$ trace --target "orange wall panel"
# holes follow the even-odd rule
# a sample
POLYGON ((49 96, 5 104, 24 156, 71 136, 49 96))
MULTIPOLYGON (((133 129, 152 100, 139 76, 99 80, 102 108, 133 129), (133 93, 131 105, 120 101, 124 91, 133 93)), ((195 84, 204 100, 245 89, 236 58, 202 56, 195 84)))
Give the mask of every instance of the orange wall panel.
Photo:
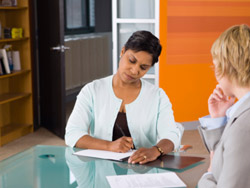
POLYGON ((235 0, 179 0, 160 0, 160 38, 163 49, 160 59, 160 65, 159 75, 160 87, 164 89, 169 97, 172 103, 176 120, 181 122, 186 121, 195 121, 200 117, 208 114, 207 105, 207 101, 210 94, 213 90, 216 84, 213 71, 211 70, 212 60, 210 53, 210 48, 214 41, 224 30, 233 25, 245 23, 250 25, 250 0, 243 0, 239 1, 235 0))
POLYGON ((168 95, 173 106, 174 113, 176 120, 181 122, 186 121, 193 121, 198 119, 198 117, 202 117, 208 113, 207 106, 207 100, 210 94, 213 90, 216 83, 213 72, 211 68, 211 64, 183 64, 175 65, 161 64, 160 71, 160 78, 165 80, 160 82, 160 86, 168 95))

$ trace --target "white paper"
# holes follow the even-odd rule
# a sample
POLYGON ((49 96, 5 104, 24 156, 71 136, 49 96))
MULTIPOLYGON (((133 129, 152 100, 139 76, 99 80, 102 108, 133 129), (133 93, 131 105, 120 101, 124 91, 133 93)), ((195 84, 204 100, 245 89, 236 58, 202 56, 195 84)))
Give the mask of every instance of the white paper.
POLYGON ((182 180, 173 172, 169 172, 165 173, 145 174, 126 175, 110 176, 106 177, 111 187, 112 188, 118 188, 116 187, 123 188, 154 188, 173 187, 186 187, 186 186, 182 180))
POLYGON ((110 152, 110 151, 99 150, 85 149, 87 150, 82 150, 74 153, 74 155, 83 156, 98 158, 105 159, 109 159, 113 160, 122 161, 122 159, 130 156, 136 151, 134 150, 130 150, 129 152, 125 153, 110 152))

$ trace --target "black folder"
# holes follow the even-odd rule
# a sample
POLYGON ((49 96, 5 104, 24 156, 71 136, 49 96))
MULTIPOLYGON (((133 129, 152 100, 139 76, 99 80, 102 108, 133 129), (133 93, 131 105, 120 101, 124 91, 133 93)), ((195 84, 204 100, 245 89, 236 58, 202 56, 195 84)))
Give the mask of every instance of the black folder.
POLYGON ((178 169, 182 169, 192 165, 199 162, 203 160, 205 158, 199 157, 187 156, 169 155, 164 155, 162 156, 156 160, 148 163, 146 165, 154 167, 163 168, 178 169))
MULTIPOLYGON (((177 170, 186 168, 205 159, 206 158, 200 157, 188 156, 170 155, 163 155, 156 160, 145 164, 144 165, 152 167, 162 168, 171 169, 177 169, 177 170)), ((127 161, 128 159, 129 158, 124 158, 123 161, 127 161)))

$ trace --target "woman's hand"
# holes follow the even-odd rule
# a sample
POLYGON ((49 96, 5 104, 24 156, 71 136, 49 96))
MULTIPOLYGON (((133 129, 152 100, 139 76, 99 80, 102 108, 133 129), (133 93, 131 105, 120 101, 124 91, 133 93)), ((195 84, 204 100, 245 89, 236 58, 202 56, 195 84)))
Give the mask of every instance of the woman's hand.
POLYGON ((133 154, 128 160, 128 164, 129 163, 136 164, 134 163, 144 164, 148 162, 156 160, 160 155, 159 151, 154 147, 150 147, 152 148, 141 148, 139 149, 134 153, 133 154))
POLYGON ((235 100, 235 97, 232 97, 230 98, 225 95, 224 94, 222 90, 219 85, 217 85, 213 92, 210 96, 208 100, 208 104, 209 112, 212 118, 222 117, 226 115, 226 113, 227 109, 233 105, 235 100))
POLYGON ((210 172, 212 171, 212 158, 213 160, 214 152, 212 150, 210 153, 210 165, 207 171, 210 172))
POLYGON ((128 137, 124 136, 116 140, 109 143, 108 148, 109 151, 124 153, 129 151, 133 146, 133 141, 131 137, 128 137))

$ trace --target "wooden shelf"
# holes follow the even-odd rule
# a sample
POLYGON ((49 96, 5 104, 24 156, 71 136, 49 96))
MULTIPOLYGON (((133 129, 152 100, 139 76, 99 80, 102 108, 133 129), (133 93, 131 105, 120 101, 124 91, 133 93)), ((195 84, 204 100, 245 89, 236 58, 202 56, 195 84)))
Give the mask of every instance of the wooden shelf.
POLYGON ((13 50, 18 50, 20 53, 20 59, 21 67, 25 69, 18 71, 14 71, 9 74, 0 75, 0 147, 5 144, 23 136, 33 131, 33 112, 32 83, 32 78, 31 74, 32 70, 31 45, 30 41, 31 37, 31 32, 30 28, 31 26, 30 19, 31 15, 32 17, 29 5, 31 0, 17 0, 17 6, 0 6, 0 19, 3 27, 13 27, 22 28, 24 33, 24 37, 12 39, 13 38, 0 38, 0 45, 3 49, 3 46, 11 43, 13 50))
POLYGON ((9 124, 2 127, 0 127, 0 146, 1 146, 20 137, 30 133, 33 132, 33 125, 31 124, 9 124))
POLYGON ((27 40, 30 38, 28 37, 21 37, 23 38, 9 39, 0 39, 0 43, 13 42, 20 41, 27 40))
POLYGON ((31 95, 30 93, 17 93, 13 94, 10 93, 6 94, 0 94, 0 105, 3 104, 11 102, 27 97, 31 95))
POLYGON ((8 78, 13 77, 24 74, 31 72, 30 70, 22 70, 20 71, 13 71, 12 73, 3 75, 0 76, 0 79, 8 78))
POLYGON ((0 6, 0 10, 21 10, 29 8, 25 6, 18 6, 14 7, 6 6, 0 6))

